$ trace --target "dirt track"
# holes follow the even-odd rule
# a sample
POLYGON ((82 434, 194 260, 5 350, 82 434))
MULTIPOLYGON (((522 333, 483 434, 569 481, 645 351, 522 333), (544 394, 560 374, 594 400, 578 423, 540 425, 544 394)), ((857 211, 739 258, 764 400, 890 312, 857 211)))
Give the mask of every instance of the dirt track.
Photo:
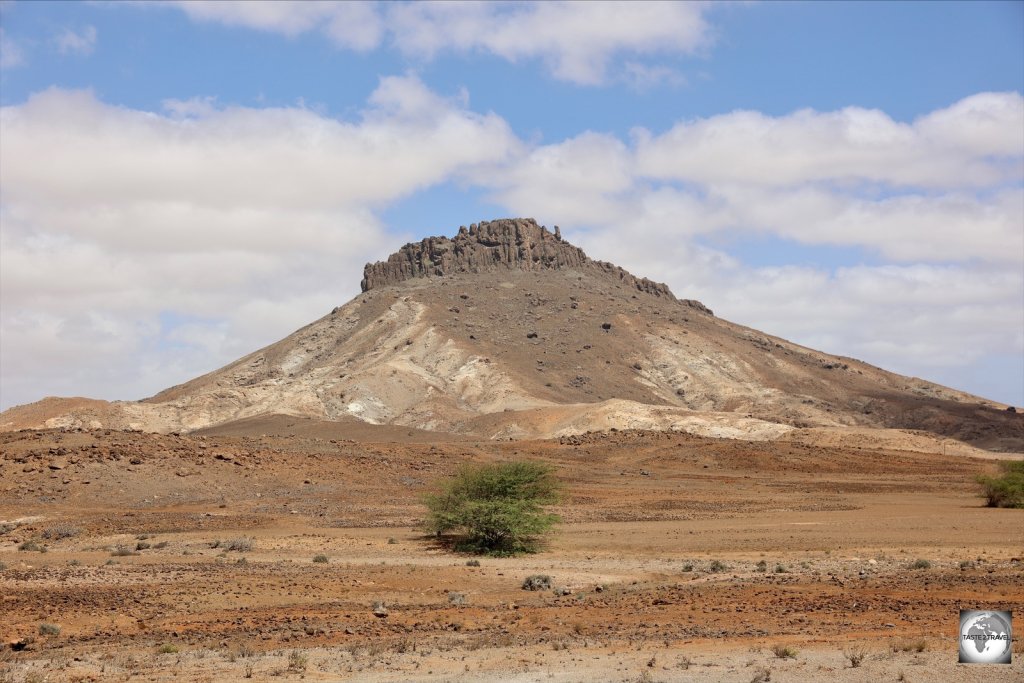
MULTIPOLYGON (((1024 614, 1024 511, 983 509, 973 477, 994 467, 991 462, 928 454, 817 447, 802 444, 713 440, 678 434, 640 433, 596 434, 550 442, 359 443, 327 435, 174 437, 134 433, 49 431, 0 434, 0 517, 13 527, 0 537, 0 634, 26 646, 0 665, 0 680, 261 680, 304 677, 309 680, 750 681, 768 670, 772 680, 917 681, 977 680, 979 668, 956 664, 957 613, 960 608, 999 608, 1024 614), (412 526, 423 512, 417 496, 464 460, 538 458, 557 465, 571 495, 559 511, 565 520, 544 553, 512 559, 481 558, 477 568, 425 538, 412 526), (520 583, 530 574, 547 574, 564 593, 523 591, 520 583), (795 659, 776 657, 771 648, 789 645, 798 651, 795 659), (863 648, 867 657, 854 669, 844 653, 863 648), (47 546, 47 553, 16 549, 27 540, 47 546), (61 626, 60 635, 40 635, 42 622, 61 626), (387 603, 387 617, 372 615, 374 601, 387 603)), ((1021 680, 1024 660, 1018 640, 1014 665, 983 667, 985 680, 1021 680)))

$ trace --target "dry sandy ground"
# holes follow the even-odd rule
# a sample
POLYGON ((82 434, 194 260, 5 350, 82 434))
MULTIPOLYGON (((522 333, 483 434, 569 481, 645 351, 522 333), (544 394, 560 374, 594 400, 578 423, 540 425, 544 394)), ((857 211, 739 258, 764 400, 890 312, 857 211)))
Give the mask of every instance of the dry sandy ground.
POLYGON ((957 619, 960 608, 1009 609, 1024 615, 1024 511, 982 508, 973 476, 995 470, 991 461, 933 454, 776 442, 741 442, 662 433, 593 434, 553 441, 421 443, 421 433, 374 444, 296 422, 294 433, 166 436, 113 431, 21 432, 0 435, 0 631, 0 681, 224 681, 237 680, 472 681, 1024 681, 1024 656, 1018 634, 1012 666, 956 664, 957 619), (554 463, 570 494, 559 510, 564 520, 544 552, 517 558, 480 558, 476 567, 424 537, 414 525, 424 512, 417 497, 463 462, 525 457, 554 463), (548 574, 555 590, 528 592, 520 584, 531 574, 548 574), (387 616, 373 616, 376 601, 387 604, 387 616), (42 623, 60 626, 59 634, 40 633, 42 623), (47 552, 17 549, 32 541, 47 552))

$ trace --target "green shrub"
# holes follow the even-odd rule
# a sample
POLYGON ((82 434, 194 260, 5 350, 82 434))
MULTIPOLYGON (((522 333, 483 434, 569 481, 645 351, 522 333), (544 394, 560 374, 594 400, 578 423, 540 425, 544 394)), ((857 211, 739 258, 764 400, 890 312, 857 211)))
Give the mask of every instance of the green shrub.
POLYGON ((158 649, 157 652, 161 654, 173 654, 179 652, 179 647, 173 644, 162 644, 158 649))
POLYGON ((914 561, 910 566, 911 569, 930 569, 932 565, 930 561, 926 559, 920 558, 914 561))
POLYGON ((453 531, 457 532, 456 549, 496 555, 509 555, 536 550, 539 537, 550 530, 558 519, 556 515, 545 512, 542 506, 556 503, 561 497, 561 484, 553 475, 553 468, 546 465, 523 461, 465 466, 450 480, 442 484, 439 492, 428 494, 423 500, 429 511, 424 524, 427 530, 440 536, 453 531))
POLYGON ((709 566, 709 571, 713 573, 718 573, 727 570, 728 566, 719 560, 713 560, 709 566))
POLYGON ((1024 461, 1014 461, 1000 463, 1003 474, 998 477, 979 476, 977 480, 983 487, 983 493, 986 498, 986 505, 990 507, 1013 508, 1024 508, 1024 461))
POLYGON ((54 636, 60 635, 61 627, 55 624, 49 623, 40 623, 38 629, 39 635, 54 636))

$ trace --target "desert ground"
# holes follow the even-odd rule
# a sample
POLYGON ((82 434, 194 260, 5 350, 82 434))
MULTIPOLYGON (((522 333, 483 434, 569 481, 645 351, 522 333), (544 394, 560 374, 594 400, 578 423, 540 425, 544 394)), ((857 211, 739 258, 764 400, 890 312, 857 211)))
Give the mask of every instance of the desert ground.
POLYGON ((985 508, 974 476, 995 471, 996 462, 964 455, 844 444, 716 439, 671 432, 607 432, 537 441, 484 441, 393 427, 376 428, 278 418, 181 436, 110 430, 62 429, 0 433, 0 681, 744 681, 1024 681, 1024 510, 985 508), (568 489, 559 524, 541 552, 511 559, 456 554, 419 530, 421 495, 464 463, 526 458, 551 463, 568 489), (958 610, 1010 609, 1018 616, 1013 665, 957 664, 958 610), (523 590, 524 578, 549 575, 550 589, 523 590))

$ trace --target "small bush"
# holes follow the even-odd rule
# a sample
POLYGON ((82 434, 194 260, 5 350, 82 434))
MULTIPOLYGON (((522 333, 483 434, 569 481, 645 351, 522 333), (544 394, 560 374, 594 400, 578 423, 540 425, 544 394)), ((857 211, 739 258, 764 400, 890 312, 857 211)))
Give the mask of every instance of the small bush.
POLYGON ((136 543, 135 550, 140 551, 147 550, 151 548, 151 544, 147 542, 141 541, 136 543))
POLYGON ((317 554, 311 559, 315 563, 328 563, 329 561, 327 555, 323 554, 317 554))
POLYGON ((784 659, 790 658, 794 659, 797 657, 798 651, 794 648, 787 645, 777 644, 772 647, 772 652, 777 658, 784 659))
POLYGON ((387 541, 388 544, 398 544, 398 540, 397 539, 393 537, 389 537, 387 541))
POLYGON ((456 545, 459 550, 496 555, 512 555, 536 550, 540 537, 549 531, 558 519, 556 515, 545 512, 543 507, 560 501, 562 488, 551 466, 525 461, 463 466, 452 480, 442 483, 439 491, 426 496, 423 500, 429 511, 424 527, 439 536, 452 531, 459 533, 456 545))
POLYGON ((112 552, 111 550, 111 555, 116 557, 127 556, 132 556, 140 554, 128 546, 121 545, 117 545, 112 552))
POLYGON ((45 529, 42 533, 43 538, 50 540, 59 540, 76 537, 81 534, 81 529, 73 525, 64 523, 45 529))
POLYGON ((173 654, 179 652, 179 647, 173 644, 168 643, 160 646, 157 651, 160 654, 173 654))
POLYGON ((41 623, 38 627, 38 631, 40 635, 51 636, 56 636, 60 634, 61 630, 60 626, 50 623, 41 623))
POLYGON ((844 655, 850 663, 851 668, 858 668, 867 656, 867 649, 863 646, 853 646, 843 651, 844 655))
POLYGON ((471 567, 480 567, 481 565, 480 561, 476 559, 471 559, 466 562, 466 566, 471 567))
POLYGON ((918 570, 931 569, 932 564, 929 560, 921 558, 917 558, 914 562, 910 564, 910 569, 918 570))
POLYGON ((248 552, 252 550, 254 546, 253 539, 243 537, 230 540, 222 545, 226 551, 244 552, 248 552))
POLYGON ((695 566, 691 563, 687 563, 685 564, 684 564, 681 571, 685 573, 688 573, 693 571, 695 566))
POLYGON ((719 560, 715 559, 717 560, 713 560, 709 566, 709 571, 713 573, 717 573, 722 572, 728 569, 728 566, 719 560))
POLYGON ((161 541, 152 546, 156 549, 163 549, 167 547, 168 545, 168 541, 161 541))
POLYGON ((921 653, 927 650, 927 642, 923 639, 919 639, 917 640, 904 640, 893 644, 891 648, 894 653, 899 652, 914 652, 921 653))
POLYGON ((1002 475, 996 477, 980 476, 976 479, 982 487, 987 507, 1010 508, 1024 508, 1024 461, 1001 462, 1002 475))
POLYGON ((788 569, 785 566, 781 564, 777 564, 774 570, 775 573, 778 574, 784 573, 788 573, 788 569))
POLYGON ((467 598, 466 594, 458 592, 448 592, 448 601, 450 605, 457 606, 463 606, 467 604, 467 598))
POLYGON ((45 546, 43 546, 34 540, 27 540, 18 545, 18 550, 28 552, 45 552, 45 546))
POLYGON ((0 535, 3 535, 12 531, 18 526, 17 524, 8 522, 0 523, 0 535))
POLYGON ((292 650, 289 655, 288 660, 288 670, 294 672, 302 672, 306 670, 308 663, 308 659, 306 655, 297 650, 292 650))
POLYGON ((768 683, 771 679, 771 670, 764 667, 758 667, 755 671, 755 675, 751 678, 750 683, 768 683))
POLYGON ((542 575, 541 574, 528 576, 522 583, 522 589, 531 591, 548 590, 551 588, 552 578, 548 575, 542 575))
POLYGON ((4 571, 7 569, 7 565, 5 563, 1 562, 0 563, 0 572, 4 571))
POLYGON ((761 572, 767 572, 767 562, 764 560, 760 560, 756 566, 756 571, 761 572))

